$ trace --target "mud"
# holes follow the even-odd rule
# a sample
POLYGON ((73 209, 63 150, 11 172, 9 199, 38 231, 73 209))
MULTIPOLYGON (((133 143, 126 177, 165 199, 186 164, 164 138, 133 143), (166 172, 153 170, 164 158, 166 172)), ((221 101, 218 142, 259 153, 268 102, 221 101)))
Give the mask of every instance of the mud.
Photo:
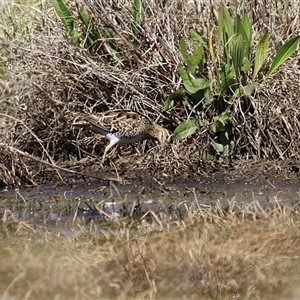
POLYGON ((171 213, 174 209, 195 203, 204 207, 220 204, 226 208, 233 204, 242 205, 256 201, 263 207, 275 200, 280 204, 286 206, 294 206, 299 200, 299 185, 297 180, 282 181, 276 180, 258 181, 244 180, 210 180, 206 179, 201 181, 194 181, 183 182, 179 180, 163 184, 146 182, 137 184, 112 182, 104 184, 98 181, 89 181, 79 182, 67 185, 44 185, 33 188, 19 189, 3 189, 0 193, 0 211, 2 218, 9 213, 15 218, 24 220, 31 224, 39 225, 62 230, 65 235, 69 235, 68 227, 74 224, 74 221, 86 224, 91 220, 100 224, 108 215, 112 218, 118 218, 127 215, 141 217, 148 211, 171 213))

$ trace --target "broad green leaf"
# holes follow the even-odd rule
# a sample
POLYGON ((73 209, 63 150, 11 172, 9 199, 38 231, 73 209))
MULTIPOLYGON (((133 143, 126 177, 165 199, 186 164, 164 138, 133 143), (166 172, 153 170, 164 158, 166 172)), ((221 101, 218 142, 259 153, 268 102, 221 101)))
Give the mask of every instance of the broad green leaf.
POLYGON ((205 89, 204 92, 204 97, 205 103, 210 103, 212 101, 212 97, 211 94, 210 89, 205 89))
POLYGON ((210 82, 205 78, 195 78, 197 79, 192 79, 190 80, 194 83, 193 84, 197 90, 200 90, 208 88, 210 86, 210 82))
POLYGON ((269 34, 267 33, 265 33, 258 43, 255 55, 254 68, 253 74, 253 78, 255 78, 262 66, 266 58, 267 58, 269 46, 269 34))
POLYGON ((188 99, 187 95, 183 92, 178 91, 171 94, 166 101, 164 107, 162 111, 165 112, 173 108, 174 106, 175 100, 181 99, 179 100, 183 101, 188 100, 188 99))
POLYGON ((242 66, 243 62, 244 54, 244 43, 243 36, 240 34, 238 34, 238 35, 234 40, 232 47, 231 53, 232 61, 234 67, 236 78, 236 80, 238 80, 242 66))
POLYGON ((189 32, 190 37, 193 42, 195 45, 200 43, 204 48, 207 44, 207 42, 206 38, 201 35, 196 29, 192 28, 191 28, 189 32))
POLYGON ((56 12, 60 18, 70 36, 72 41, 75 45, 79 45, 80 43, 80 39, 79 35, 75 29, 74 28, 74 19, 71 13, 66 6, 62 0, 52 0, 52 3, 56 12))
POLYGON ((194 94, 200 89, 203 89, 209 87, 209 82, 208 80, 204 78, 200 78, 192 79, 190 75, 183 67, 184 66, 179 66, 178 71, 183 82, 183 84, 186 89, 189 93, 194 94))
POLYGON ((252 27, 251 22, 249 18, 247 13, 245 11, 242 16, 241 23, 242 21, 242 27, 244 30, 248 43, 248 45, 249 49, 250 49, 252 42, 252 27))
POLYGON ((204 52, 203 47, 201 44, 197 44, 195 47, 193 55, 189 56, 187 60, 188 67, 188 71, 194 75, 198 66, 201 73, 203 71, 204 61, 204 52))
POLYGON ((233 101, 235 97, 236 98, 243 96, 247 96, 252 95, 257 85, 254 81, 253 83, 250 83, 245 86, 238 87, 235 91, 232 98, 232 102, 233 101))
POLYGON ((195 119, 191 119, 191 120, 186 121, 177 126, 173 133, 176 139, 180 140, 185 138, 195 133, 199 126, 203 126, 203 122, 200 121, 195 119))
POLYGON ((191 93, 192 94, 197 92, 197 90, 193 84, 188 73, 183 67, 181 64, 178 69, 179 74, 182 80, 183 84, 187 91, 191 93))
POLYGON ((266 78, 272 75, 285 61, 291 57, 297 48, 300 37, 300 36, 297 36, 291 39, 282 46, 275 57, 271 66, 269 70, 266 75, 266 78))
POLYGON ((245 73, 246 73, 251 69, 252 65, 252 64, 248 58, 249 57, 244 56, 243 61, 243 62, 241 70, 245 73))
POLYGON ((216 142, 212 139, 211 138, 211 142, 213 146, 217 153, 223 153, 225 149, 224 147, 225 146, 221 144, 216 142))

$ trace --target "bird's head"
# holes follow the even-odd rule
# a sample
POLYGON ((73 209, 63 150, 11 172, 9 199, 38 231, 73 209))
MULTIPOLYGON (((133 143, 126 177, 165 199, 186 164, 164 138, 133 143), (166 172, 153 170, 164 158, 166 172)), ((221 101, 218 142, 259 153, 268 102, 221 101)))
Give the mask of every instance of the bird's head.
POLYGON ((158 140, 162 146, 164 146, 169 143, 170 143, 171 139, 171 134, 168 130, 157 124, 156 123, 155 129, 154 138, 158 140))

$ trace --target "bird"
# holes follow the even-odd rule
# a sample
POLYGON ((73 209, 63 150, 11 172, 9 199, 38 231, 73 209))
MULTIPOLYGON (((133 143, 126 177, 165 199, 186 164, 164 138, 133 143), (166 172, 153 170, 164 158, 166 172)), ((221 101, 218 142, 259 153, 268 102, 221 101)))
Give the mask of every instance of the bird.
POLYGON ((109 144, 105 148, 102 158, 102 164, 104 163, 107 153, 114 145, 118 145, 118 151, 119 149, 119 145, 126 144, 130 144, 142 141, 146 139, 151 139, 158 140, 163 147, 170 141, 171 134, 167 129, 152 121, 146 116, 134 111, 118 109, 114 109, 96 114, 85 114, 82 116, 83 122, 74 122, 73 125, 89 129, 104 136, 109 140, 109 144))

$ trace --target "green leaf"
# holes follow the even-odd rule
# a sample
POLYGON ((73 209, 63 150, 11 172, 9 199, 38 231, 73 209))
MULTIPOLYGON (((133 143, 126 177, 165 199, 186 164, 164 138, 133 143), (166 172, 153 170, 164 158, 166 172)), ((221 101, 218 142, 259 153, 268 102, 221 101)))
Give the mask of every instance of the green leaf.
POLYGON ((62 0, 52 0, 52 3, 56 12, 60 18, 70 36, 72 41, 75 45, 79 45, 80 43, 80 39, 79 35, 75 29, 74 28, 74 19, 71 13, 66 6, 62 0))
POLYGON ((180 67, 179 65, 178 71, 183 82, 184 86, 189 93, 194 94, 200 89, 203 89, 209 87, 209 82, 207 79, 203 78, 192 79, 188 72, 186 71, 185 70, 182 65, 180 67))
POLYGON ((192 94, 197 92, 197 90, 194 86, 192 82, 188 73, 183 67, 181 64, 178 69, 179 74, 182 80, 183 84, 187 91, 191 93, 192 94))
POLYGON ((242 66, 243 62, 245 48, 244 47, 244 43, 243 36, 240 34, 238 34, 238 35, 234 40, 232 47, 231 53, 232 61, 234 67, 236 78, 236 80, 238 80, 242 66))
POLYGON ((265 33, 258 43, 255 55, 254 68, 253 74, 253 78, 255 78, 256 77, 264 62, 267 57, 268 53, 269 45, 269 34, 267 33, 265 33))
POLYGON ((230 50, 230 44, 229 42, 235 33, 234 32, 234 28, 232 20, 228 10, 224 4, 223 3, 220 9, 219 8, 218 17, 218 25, 219 37, 224 47, 225 47, 230 50))
POLYGON ((246 73, 251 69, 252 65, 252 64, 249 59, 245 56, 244 55, 243 62, 241 70, 245 73, 246 73))
POLYGON ((212 127, 214 132, 217 133, 215 132, 225 131, 226 129, 226 125, 228 122, 230 118, 231 113, 230 109, 227 109, 220 114, 220 115, 213 117, 213 125, 212 127))
POLYGON ((226 94, 231 86, 236 83, 235 74, 234 68, 231 66, 226 64, 224 65, 223 65, 220 73, 220 77, 218 81, 218 85, 220 90, 220 92, 222 95, 226 94))
POLYGON ((244 12, 241 19, 239 16, 236 17, 234 26, 236 30, 236 33, 238 33, 242 35, 244 43, 244 56, 248 58, 250 53, 251 45, 252 34, 251 29, 251 24, 247 14, 244 12))
POLYGON ((188 101, 188 99, 187 95, 183 92, 178 91, 171 94, 166 101, 164 107, 162 111, 165 112, 173 108, 174 106, 175 100, 188 101))
POLYGON ((87 9, 85 7, 81 7, 80 11, 79 12, 79 17, 85 26, 88 33, 87 32, 87 36, 86 47, 91 47, 92 50, 95 51, 99 48, 99 41, 101 37, 99 32, 95 25, 94 24, 87 9))
POLYGON ((291 57, 297 48, 300 37, 300 36, 297 36, 291 39, 282 46, 275 57, 271 66, 269 70, 266 75, 266 78, 272 75, 285 61, 291 57))
POLYGON ((204 97, 205 103, 210 103, 212 101, 212 97, 211 94, 210 89, 205 89, 204 93, 204 97))
POLYGON ((193 55, 189 56, 187 60, 188 67, 188 71, 193 74, 195 74, 197 67, 199 67, 199 71, 201 72, 203 71, 204 61, 204 50, 202 45, 201 44, 197 44, 194 50, 194 51, 193 55))
POLYGON ((194 86, 197 90, 197 91, 200 90, 208 88, 210 86, 210 82, 205 78, 197 78, 195 79, 191 79, 192 82, 194 86))
POLYGON ((247 96, 252 95, 257 85, 257 84, 253 82, 254 83, 250 83, 245 86, 241 86, 236 89, 234 93, 232 99, 237 98, 243 96, 247 96))
POLYGON ((185 63, 187 63, 188 56, 187 52, 188 48, 187 50, 187 45, 185 41, 184 40, 180 40, 179 43, 179 53, 181 60, 185 63))
POLYGON ((244 37, 244 40, 246 40, 246 54, 247 58, 249 56, 252 42, 252 27, 251 22, 246 12, 244 12, 241 19, 243 31, 242 33, 244 37))
POLYGON ((187 60, 188 70, 191 74, 195 74, 197 67, 199 67, 199 71, 201 72, 203 71, 204 59, 204 52, 203 47, 201 44, 197 44, 194 51, 193 55, 190 55, 187 60))
POLYGON ((196 29, 192 28, 191 28, 189 32, 189 35, 191 39, 195 45, 198 44, 200 44, 205 47, 207 45, 207 41, 206 38, 201 35, 196 29))
POLYGON ((191 119, 191 120, 186 121, 177 126, 173 133, 176 139, 180 140, 185 138, 195 133, 199 126, 203 126, 203 122, 200 121, 195 119, 191 119))
POLYGON ((132 27, 132 31, 134 36, 137 37, 140 31, 142 19, 143 13, 143 5, 141 0, 134 0, 134 7, 132 12, 132 16, 134 21, 134 23, 132 27))
POLYGON ((216 142, 212 139, 211 138, 211 142, 213 146, 217 153, 223 153, 225 149, 224 145, 221 144, 216 142))

